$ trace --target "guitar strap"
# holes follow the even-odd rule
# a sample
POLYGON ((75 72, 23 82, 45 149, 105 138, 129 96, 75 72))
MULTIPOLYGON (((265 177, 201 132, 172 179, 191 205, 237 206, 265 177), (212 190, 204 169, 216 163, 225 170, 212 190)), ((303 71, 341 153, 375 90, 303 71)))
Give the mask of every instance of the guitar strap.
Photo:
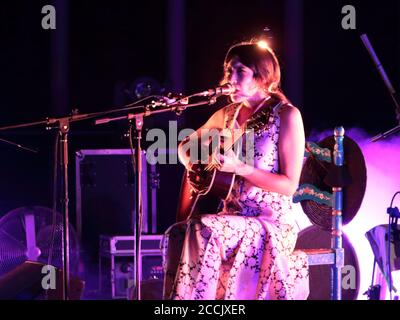
MULTIPOLYGON (((262 108, 265 103, 270 100, 275 99, 271 97, 269 99, 265 100, 258 106, 256 110, 245 122, 240 135, 232 134, 233 144, 229 146, 229 148, 224 150, 227 151, 233 147, 235 151, 236 150, 246 150, 246 139, 242 139, 249 133, 249 129, 254 129, 255 132, 259 132, 262 129, 268 127, 272 124, 274 116, 275 110, 283 105, 283 103, 280 99, 278 102, 270 104, 266 110, 262 108), (237 148, 238 144, 242 145, 242 148, 238 147, 237 148), (264 119, 267 118, 267 121, 264 119)), ((235 123, 239 112, 235 112, 234 123, 235 123)))

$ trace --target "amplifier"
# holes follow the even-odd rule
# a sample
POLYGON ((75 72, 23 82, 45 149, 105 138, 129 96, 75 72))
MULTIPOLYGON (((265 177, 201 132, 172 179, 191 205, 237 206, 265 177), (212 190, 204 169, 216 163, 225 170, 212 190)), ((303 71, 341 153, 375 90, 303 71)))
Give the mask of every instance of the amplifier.
MULTIPOLYGON (((99 286, 102 293, 110 294, 112 299, 128 299, 130 290, 135 284, 135 240, 134 236, 110 236, 100 235, 99 260, 99 286)), ((141 273, 142 277, 141 281, 142 285, 142 298, 151 297, 151 299, 162 299, 162 284, 164 276, 160 246, 162 239, 162 235, 141 235, 141 264, 142 268, 141 273)))
MULTIPOLYGON (((134 254, 135 246, 135 236, 114 236, 100 235, 100 246, 99 248, 102 255, 111 254, 117 255, 118 254, 134 254)), ((162 235, 141 235, 141 250, 147 252, 153 251, 158 252, 160 251, 160 246, 162 238, 162 235)))

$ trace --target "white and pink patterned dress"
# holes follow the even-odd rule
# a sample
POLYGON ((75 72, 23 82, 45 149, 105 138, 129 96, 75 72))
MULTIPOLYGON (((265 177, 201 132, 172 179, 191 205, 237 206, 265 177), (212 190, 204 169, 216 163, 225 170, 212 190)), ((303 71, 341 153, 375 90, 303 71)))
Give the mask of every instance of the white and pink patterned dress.
MULTIPOLYGON (((213 300, 232 300, 307 299, 309 292, 308 264, 306 255, 300 251, 293 252, 297 237, 292 211, 292 201, 291 197, 264 190, 251 184, 241 177, 237 177, 232 193, 224 203, 224 209, 219 214, 209 214, 193 217, 187 221, 173 225, 166 231, 163 244, 165 276, 164 289, 164 298, 173 299, 196 300, 200 299, 213 300)), ((255 135, 254 167, 274 173, 279 173, 278 145, 280 126, 280 112, 282 104, 276 104, 271 111, 267 127, 255 135)), ((231 104, 224 108, 225 129, 238 127, 236 120, 239 104, 231 104)))

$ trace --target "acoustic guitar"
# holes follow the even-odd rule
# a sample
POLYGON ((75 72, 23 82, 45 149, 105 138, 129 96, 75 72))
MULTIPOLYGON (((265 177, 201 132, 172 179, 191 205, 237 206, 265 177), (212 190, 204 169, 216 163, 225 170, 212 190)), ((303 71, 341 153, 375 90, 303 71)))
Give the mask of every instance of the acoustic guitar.
MULTIPOLYGON (((232 190, 235 180, 236 174, 225 172, 219 170, 218 165, 196 163, 192 164, 190 173, 185 169, 182 181, 177 212, 177 222, 184 221, 193 214, 214 214, 219 212, 222 208, 222 201, 228 198, 232 190), (191 182, 196 185, 196 189, 192 187, 191 182)), ((271 120, 271 111, 274 109, 272 105, 277 106, 280 102, 277 104, 269 104, 263 107, 249 118, 246 122, 246 129, 240 138, 241 140, 248 131, 252 130, 256 133, 267 127, 271 120)), ((224 150, 229 150, 236 144, 234 143, 224 150)), ((214 150, 210 150, 210 155, 214 150)))

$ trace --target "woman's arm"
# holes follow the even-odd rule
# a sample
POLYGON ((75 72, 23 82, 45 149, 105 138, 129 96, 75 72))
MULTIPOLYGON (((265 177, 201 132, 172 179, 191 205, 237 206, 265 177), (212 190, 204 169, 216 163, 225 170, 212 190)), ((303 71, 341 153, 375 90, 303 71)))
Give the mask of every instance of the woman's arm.
POLYGON ((297 108, 288 105, 281 111, 280 118, 281 123, 280 130, 280 135, 278 145, 280 174, 276 174, 252 167, 238 160, 231 157, 221 156, 222 163, 223 161, 222 171, 234 172, 242 176, 251 183, 258 187, 269 191, 278 193, 289 196, 293 195, 298 186, 302 168, 304 153, 305 140, 303 124, 300 112, 297 108))

